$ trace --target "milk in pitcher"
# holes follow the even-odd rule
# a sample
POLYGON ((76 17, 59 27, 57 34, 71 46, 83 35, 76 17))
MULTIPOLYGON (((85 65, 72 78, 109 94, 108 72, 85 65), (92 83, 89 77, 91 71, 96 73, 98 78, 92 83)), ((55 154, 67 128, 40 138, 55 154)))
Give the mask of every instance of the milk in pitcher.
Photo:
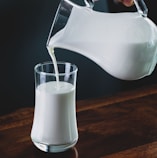
POLYGON ((67 23, 64 28, 59 31, 53 36, 51 38, 49 42, 49 47, 56 48, 62 48, 74 51, 74 52, 79 53, 87 57, 96 63, 106 71, 113 76, 120 79, 127 80, 134 80, 139 79, 151 74, 155 67, 157 59, 157 30, 156 26, 149 18, 141 16, 138 12, 112 13, 107 13, 99 12, 95 11, 90 8, 86 7, 73 7, 67 23))

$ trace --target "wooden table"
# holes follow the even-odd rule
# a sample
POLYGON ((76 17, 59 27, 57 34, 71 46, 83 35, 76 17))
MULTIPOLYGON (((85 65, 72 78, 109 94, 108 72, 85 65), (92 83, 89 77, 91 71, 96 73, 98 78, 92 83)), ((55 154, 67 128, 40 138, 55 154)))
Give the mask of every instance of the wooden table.
POLYGON ((43 152, 36 148, 33 144, 30 138, 30 132, 32 124, 33 116, 33 112, 34 108, 30 107, 16 110, 16 111, 6 115, 0 116, 0 157, 5 158, 74 158, 141 158, 157 158, 157 85, 151 85, 153 86, 146 87, 132 91, 124 92, 113 96, 90 100, 80 101, 77 102, 77 113, 79 136, 79 140, 75 147, 65 152, 57 154, 52 154, 43 152))

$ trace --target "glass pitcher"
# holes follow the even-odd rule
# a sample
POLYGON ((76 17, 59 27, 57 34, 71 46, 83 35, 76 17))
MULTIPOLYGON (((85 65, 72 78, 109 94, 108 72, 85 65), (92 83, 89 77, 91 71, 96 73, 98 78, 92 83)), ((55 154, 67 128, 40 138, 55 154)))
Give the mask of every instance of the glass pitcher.
MULTIPOLYGON (((143 0, 134 0, 135 11, 112 12, 106 11, 99 11, 94 9, 95 5, 100 1, 95 2, 92 0, 84 0, 84 5, 80 5, 73 2, 69 0, 61 0, 58 9, 54 18, 52 26, 49 35, 47 43, 47 48, 52 49, 58 48, 62 48, 70 50, 85 56, 93 61, 101 67, 107 72, 111 75, 117 78, 124 80, 136 80, 144 77, 150 75, 153 71, 156 65, 157 59, 157 28, 154 22, 147 17, 148 10, 143 0)), ((107 4, 107 0, 104 0, 106 4, 107 4)))

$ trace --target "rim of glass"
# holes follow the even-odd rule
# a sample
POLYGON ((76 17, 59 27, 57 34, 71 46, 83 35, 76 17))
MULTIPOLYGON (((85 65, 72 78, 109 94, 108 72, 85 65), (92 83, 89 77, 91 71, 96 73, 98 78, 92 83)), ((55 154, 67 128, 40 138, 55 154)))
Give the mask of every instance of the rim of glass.
MULTIPOLYGON (((38 68, 44 65, 54 65, 54 63, 50 61, 46 61, 46 62, 39 63, 35 65, 34 70, 35 72, 39 74, 52 76, 56 76, 56 74, 54 73, 49 72, 39 71, 38 68)), ((57 65, 61 65, 70 64, 70 67, 73 67, 73 70, 69 72, 68 72, 69 75, 74 73, 78 71, 78 67, 74 64, 69 62, 59 61, 57 61, 57 65)), ((68 73, 61 73, 59 72, 58 76, 59 75, 60 76, 64 76, 64 75, 68 73)))

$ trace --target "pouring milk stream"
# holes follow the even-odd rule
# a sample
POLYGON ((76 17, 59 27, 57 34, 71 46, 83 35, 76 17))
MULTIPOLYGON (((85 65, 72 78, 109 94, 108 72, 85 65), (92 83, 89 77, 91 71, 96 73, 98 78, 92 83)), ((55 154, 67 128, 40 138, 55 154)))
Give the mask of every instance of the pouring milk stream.
MULTIPOLYGON (((62 0, 58 8, 50 33, 47 44, 48 49, 52 59, 55 61, 54 48, 62 48, 70 50, 83 55, 87 57, 96 63, 101 67, 107 72, 113 76, 120 79, 125 80, 136 80, 144 77, 150 75, 153 71, 156 65, 157 59, 157 28, 155 24, 147 17, 147 9, 143 0, 134 0, 137 10, 137 12, 110 13, 94 11, 92 7, 86 6, 80 6, 74 3, 69 0, 62 0), (57 25, 64 23, 64 19, 66 21, 65 25, 57 32, 53 34, 53 31, 56 29, 57 25)), ((57 66, 56 71, 57 73, 57 66)))

